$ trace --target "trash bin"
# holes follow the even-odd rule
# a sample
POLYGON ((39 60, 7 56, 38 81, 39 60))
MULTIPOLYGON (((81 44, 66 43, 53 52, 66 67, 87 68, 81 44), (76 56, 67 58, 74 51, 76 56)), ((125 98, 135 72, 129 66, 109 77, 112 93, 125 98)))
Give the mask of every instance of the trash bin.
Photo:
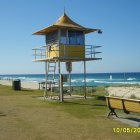
POLYGON ((17 79, 18 80, 13 80, 12 85, 12 89, 15 90, 21 90, 21 81, 17 79))

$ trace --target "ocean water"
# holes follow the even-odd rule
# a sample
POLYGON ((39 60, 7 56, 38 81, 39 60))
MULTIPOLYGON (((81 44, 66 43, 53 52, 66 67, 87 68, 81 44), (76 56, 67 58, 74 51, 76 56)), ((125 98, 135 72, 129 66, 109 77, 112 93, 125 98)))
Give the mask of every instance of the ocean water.
MULTIPOLYGON (((140 72, 133 72, 129 73, 90 73, 86 74, 86 80, 87 86, 105 86, 114 85, 131 84, 129 85, 135 84, 140 85, 140 72)), ((0 79, 5 79, 7 80, 12 79, 12 80, 16 79, 20 79, 22 81, 38 82, 42 82, 45 81, 45 75, 43 74, 19 74, 15 75, 15 74, 13 75, 0 75, 0 79)), ((71 77, 71 85, 76 86, 80 86, 84 85, 84 75, 82 74, 72 74, 71 77)), ((55 77, 55 81, 58 82, 58 76, 56 73, 55 77)), ((70 83, 66 82, 63 84, 67 85, 70 83)))

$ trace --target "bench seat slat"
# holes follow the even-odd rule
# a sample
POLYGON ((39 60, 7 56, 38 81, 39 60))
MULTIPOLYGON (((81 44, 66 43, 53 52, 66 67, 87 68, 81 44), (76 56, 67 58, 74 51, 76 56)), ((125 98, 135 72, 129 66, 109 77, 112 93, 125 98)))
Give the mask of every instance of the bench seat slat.
POLYGON ((110 105, 110 107, 116 109, 123 109, 122 102, 120 99, 116 100, 116 99, 111 98, 109 99, 110 105))
POLYGON ((124 102, 126 110, 130 111, 131 112, 140 112, 140 103, 136 102, 128 101, 127 100, 124 102))

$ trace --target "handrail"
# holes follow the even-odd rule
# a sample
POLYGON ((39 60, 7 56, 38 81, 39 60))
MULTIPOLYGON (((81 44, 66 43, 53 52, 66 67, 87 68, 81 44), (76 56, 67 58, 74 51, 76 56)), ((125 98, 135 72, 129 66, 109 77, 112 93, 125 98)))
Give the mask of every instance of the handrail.
MULTIPOLYGON (((47 45, 47 46, 40 47, 38 48, 33 48, 32 50, 34 51, 33 56, 34 54, 34 59, 35 61, 39 59, 45 59, 49 57, 50 52, 54 51, 55 53, 59 52, 57 53, 61 52, 60 48, 58 46, 58 49, 53 50, 53 47, 47 45)), ((85 55, 85 58, 90 58, 88 59, 92 58, 90 59, 94 58, 92 59, 96 58, 94 59, 98 58, 96 56, 96 54, 103 53, 95 50, 103 46, 88 45, 84 45, 83 48, 84 46, 85 53, 84 51, 85 55)), ((84 52, 83 51, 71 50, 71 53, 75 53, 79 54, 80 52, 84 52)), ((66 50, 66 45, 67 46, 70 47, 70 43, 69 45, 65 44, 64 43, 65 48, 63 49, 66 50)), ((65 50, 64 53, 67 57, 67 54, 65 50)), ((78 46, 82 46, 83 45, 76 45, 78 46)), ((57 42, 56 45, 59 45, 57 42)))

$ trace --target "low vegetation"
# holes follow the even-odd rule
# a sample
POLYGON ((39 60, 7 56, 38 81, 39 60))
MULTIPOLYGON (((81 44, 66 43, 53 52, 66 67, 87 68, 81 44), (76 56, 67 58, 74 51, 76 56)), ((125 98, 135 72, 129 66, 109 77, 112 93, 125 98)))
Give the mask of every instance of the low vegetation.
POLYGON ((116 139, 123 140, 125 139, 130 140, 134 139, 136 140, 140 138, 140 134, 128 133, 114 133, 112 128, 116 128, 120 127, 125 128, 130 126, 119 122, 112 119, 107 119, 106 117, 109 111, 103 98, 100 98, 105 91, 103 87, 93 89, 91 94, 89 91, 89 95, 93 97, 85 100, 84 99, 76 100, 68 100, 63 103, 59 103, 58 101, 48 101, 40 100, 38 97, 42 96, 42 91, 36 90, 26 90, 22 89, 21 91, 15 91, 10 88, 12 87, 4 86, 0 85, 0 140, 92 140, 105 139, 103 140, 116 139))
POLYGON ((139 98, 135 95, 133 94, 128 98, 133 99, 140 100, 140 98, 139 98))

